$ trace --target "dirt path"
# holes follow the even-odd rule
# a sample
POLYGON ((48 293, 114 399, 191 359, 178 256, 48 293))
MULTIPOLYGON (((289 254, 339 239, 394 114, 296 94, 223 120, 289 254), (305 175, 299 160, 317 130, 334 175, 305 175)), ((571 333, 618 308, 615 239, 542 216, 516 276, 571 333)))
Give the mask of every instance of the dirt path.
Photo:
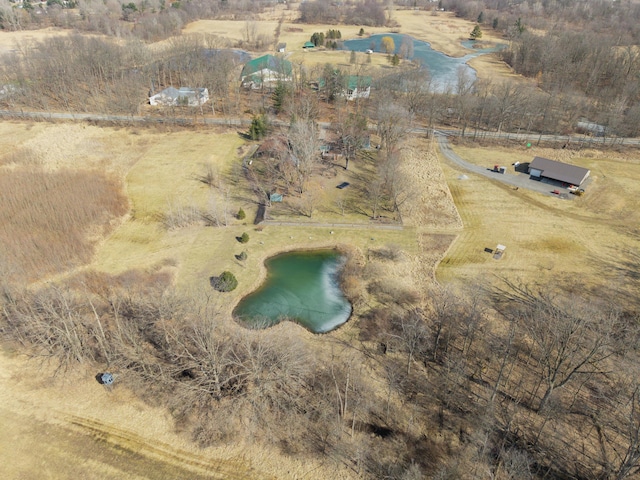
POLYGON ((326 228, 348 228, 352 229, 383 230, 403 230, 403 226, 398 224, 373 224, 365 223, 367 224, 347 223, 322 223, 310 222, 276 221, 266 220, 260 223, 261 225, 270 226, 286 226, 299 227, 326 228))
POLYGON ((0 478, 15 479, 47 478, 52 479, 195 479, 265 479, 276 478, 257 471, 235 451, 222 449, 214 451, 198 450, 188 445, 182 437, 171 433, 171 421, 166 412, 142 404, 123 388, 106 389, 97 383, 90 372, 69 372, 53 378, 53 369, 0 351, 0 478))

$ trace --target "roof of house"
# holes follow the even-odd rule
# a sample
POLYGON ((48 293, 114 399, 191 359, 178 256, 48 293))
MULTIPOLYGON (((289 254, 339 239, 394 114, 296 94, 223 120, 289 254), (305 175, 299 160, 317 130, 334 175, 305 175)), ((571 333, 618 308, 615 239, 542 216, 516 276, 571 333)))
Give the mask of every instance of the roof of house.
POLYGON ((154 106, 162 105, 167 106, 172 105, 199 106, 205 103, 209 100, 208 88, 194 88, 186 87, 176 88, 171 86, 149 97, 149 103, 154 106))
POLYGON ((255 151, 254 156, 278 156, 286 154, 290 151, 289 146, 289 141, 285 135, 274 135, 266 138, 255 151))
POLYGON ((312 42, 308 41, 303 44, 303 48, 314 48, 315 46, 316 45, 312 42))
MULTIPOLYGON (((342 78, 343 85, 345 89, 354 90, 357 88, 367 88, 371 86, 372 82, 372 77, 366 76, 349 75, 342 78)), ((324 88, 326 85, 325 77, 318 79, 318 88, 324 88)), ((337 74, 337 70, 335 73, 337 74)))
POLYGON ((353 90, 357 88, 366 88, 371 86, 372 82, 372 77, 368 76, 349 75, 347 78, 346 83, 348 89, 353 90))
POLYGON ((286 48, 287 43, 279 43, 277 46, 277 50, 283 49, 286 48))
POLYGON ((604 125, 599 124, 592 122, 584 121, 580 121, 576 123, 577 128, 593 132, 601 133, 605 132, 606 128, 604 125))
POLYGON ((533 169, 540 170, 542 176, 570 184, 575 185, 580 185, 591 172, 587 169, 579 166, 571 165, 541 157, 535 157, 529 166, 529 170, 533 169))
POLYGON ((286 75, 292 75, 292 65, 290 61, 268 54, 247 62, 243 68, 241 75, 243 77, 251 75, 264 69, 266 69, 286 75))

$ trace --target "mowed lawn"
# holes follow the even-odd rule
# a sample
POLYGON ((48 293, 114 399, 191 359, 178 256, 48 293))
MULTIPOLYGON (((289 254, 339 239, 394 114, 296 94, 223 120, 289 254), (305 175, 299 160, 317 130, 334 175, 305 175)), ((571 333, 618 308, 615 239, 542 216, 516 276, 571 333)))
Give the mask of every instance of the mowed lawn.
POLYGON ((576 164, 592 170, 583 198, 572 197, 566 200, 521 189, 515 190, 496 181, 467 172, 441 158, 445 174, 455 202, 464 223, 463 231, 451 247, 437 270, 439 281, 461 281, 466 279, 499 282, 501 278, 528 283, 540 282, 552 285, 600 287, 604 285, 622 290, 637 288, 629 274, 638 258, 640 214, 634 206, 640 191, 640 152, 632 150, 623 154, 591 150, 571 151, 536 148, 529 149, 515 144, 512 148, 460 146, 452 147, 462 158, 479 165, 505 164, 512 171, 511 162, 529 161, 536 155, 576 164), (503 259, 496 261, 483 248, 495 248, 498 243, 507 246, 503 259))

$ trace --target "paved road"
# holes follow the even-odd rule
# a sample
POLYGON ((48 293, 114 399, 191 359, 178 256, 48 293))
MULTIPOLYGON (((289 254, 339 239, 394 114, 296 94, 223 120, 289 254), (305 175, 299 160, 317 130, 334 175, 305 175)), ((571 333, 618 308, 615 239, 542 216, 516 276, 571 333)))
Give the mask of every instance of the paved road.
MULTIPOLYGON (((516 172, 514 166, 507 166, 507 173, 503 174, 492 171, 489 166, 480 166, 467 162, 451 150, 446 135, 436 133, 438 144, 441 151, 445 157, 456 165, 470 172, 484 176, 493 180, 499 181, 511 186, 515 189, 521 188, 553 196, 552 191, 557 189, 564 193, 569 192, 561 187, 538 181, 531 180, 528 174, 516 172)), ((574 198, 570 194, 567 198, 574 198)))
MULTIPOLYGON (((0 117, 46 120, 102 121, 124 123, 162 123, 184 125, 199 125, 249 126, 252 121, 248 119, 234 118, 184 117, 179 118, 129 115, 108 115, 89 113, 67 113, 0 110, 0 117)), ((582 136, 523 134, 504 132, 477 132, 469 131, 463 136, 473 138, 496 138, 512 140, 535 142, 554 142, 566 144, 575 144, 587 146, 592 145, 617 145, 640 146, 640 138, 594 138, 582 136)), ((447 136, 461 136, 461 131, 454 129, 437 129, 434 133, 447 136)), ((428 135, 435 131, 421 126, 411 129, 411 133, 428 135)), ((273 119, 271 124, 279 126, 288 126, 288 122, 273 119)), ((331 127, 331 122, 317 122, 322 129, 331 127)), ((370 125, 370 129, 375 130, 375 125, 370 125)))

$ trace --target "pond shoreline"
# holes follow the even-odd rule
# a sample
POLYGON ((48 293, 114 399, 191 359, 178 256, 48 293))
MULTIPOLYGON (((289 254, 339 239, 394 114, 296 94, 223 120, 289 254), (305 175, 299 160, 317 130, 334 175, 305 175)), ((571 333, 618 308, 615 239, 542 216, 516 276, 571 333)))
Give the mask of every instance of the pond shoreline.
POLYGON ((342 273, 349 258, 349 247, 341 244, 333 244, 328 246, 307 246, 300 248, 290 248, 263 255, 257 261, 260 273, 247 293, 241 296, 231 309, 231 317, 235 323, 249 329, 256 330, 270 328, 288 321, 299 325, 312 334, 321 334, 328 333, 346 324, 353 315, 353 304, 343 288, 342 273), (260 324, 260 316, 253 316, 246 320, 241 318, 237 311, 244 308, 253 309, 252 300, 260 304, 266 294, 270 298, 266 302, 267 309, 279 308, 296 310, 301 308, 308 311, 306 316, 288 318, 286 313, 274 315, 273 311, 265 314, 265 326, 260 324), (286 298, 281 298, 280 308, 273 299, 284 293, 286 298), (287 285, 291 278, 301 276, 300 282, 287 285), (304 268, 294 267, 295 262, 308 263, 304 268), (315 308, 310 308, 323 297, 326 301, 315 308), (326 285, 327 275, 335 277, 331 284, 326 285), (270 267, 274 276, 272 284, 268 281, 270 267), (340 317, 344 315, 345 309, 349 309, 345 319, 341 321, 340 317), (328 274, 326 268, 336 268, 328 274), (304 299, 307 293, 313 293, 311 297, 304 299), (325 330, 326 321, 332 325, 325 330), (298 289, 303 282, 307 287, 298 289), (321 319, 326 315, 330 316, 325 320, 321 319), (269 266, 274 260, 277 264, 269 266), (284 274, 282 269, 289 269, 284 274), (337 317, 339 322, 334 326, 337 317), (259 322, 252 325, 252 321, 259 322), (339 263, 331 265, 335 261, 339 263))

